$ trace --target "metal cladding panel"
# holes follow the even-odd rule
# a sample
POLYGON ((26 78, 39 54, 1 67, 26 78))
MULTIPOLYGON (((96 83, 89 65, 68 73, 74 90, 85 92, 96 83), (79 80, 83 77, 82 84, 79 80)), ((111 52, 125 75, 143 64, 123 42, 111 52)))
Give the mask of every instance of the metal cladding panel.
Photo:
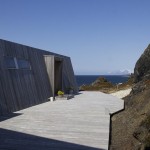
POLYGON ((75 78, 73 69, 70 58, 68 57, 66 57, 63 62, 63 87, 65 91, 69 88, 70 88, 70 87, 74 89, 74 93, 77 94, 78 92, 78 88, 77 83, 75 78))

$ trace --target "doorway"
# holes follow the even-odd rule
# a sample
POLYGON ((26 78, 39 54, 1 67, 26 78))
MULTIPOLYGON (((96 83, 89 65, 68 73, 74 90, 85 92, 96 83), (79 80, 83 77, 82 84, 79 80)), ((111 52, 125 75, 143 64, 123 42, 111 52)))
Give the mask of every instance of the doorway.
POLYGON ((54 92, 56 96, 58 94, 56 93, 60 90, 62 90, 62 72, 63 62, 62 64, 63 61, 57 58, 55 58, 54 67, 54 92))

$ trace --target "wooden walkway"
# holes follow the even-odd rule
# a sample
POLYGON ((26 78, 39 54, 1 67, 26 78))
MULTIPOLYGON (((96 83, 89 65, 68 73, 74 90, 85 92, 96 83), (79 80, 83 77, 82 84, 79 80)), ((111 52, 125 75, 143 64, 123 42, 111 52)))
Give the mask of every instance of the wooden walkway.
POLYGON ((0 117, 0 150, 104 150, 108 149, 109 135, 109 128, 110 118, 109 113, 113 113, 121 109, 123 109, 124 105, 123 100, 117 98, 110 95, 107 95, 100 92, 82 92, 74 98, 70 100, 64 100, 60 101, 48 102, 32 107, 22 110, 6 116, 0 117))

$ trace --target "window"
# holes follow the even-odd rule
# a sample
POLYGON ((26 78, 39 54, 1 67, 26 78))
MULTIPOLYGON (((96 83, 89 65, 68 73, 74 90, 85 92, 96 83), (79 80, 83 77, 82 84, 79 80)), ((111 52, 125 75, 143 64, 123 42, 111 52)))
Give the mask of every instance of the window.
POLYGON ((5 57, 5 64, 8 69, 17 69, 16 63, 14 57, 5 57))
POLYGON ((29 61, 24 59, 19 59, 15 57, 11 57, 7 56, 5 58, 5 64, 7 69, 31 69, 31 67, 29 61))
POLYGON ((20 69, 30 69, 30 63, 26 60, 21 59, 17 59, 18 67, 20 69))

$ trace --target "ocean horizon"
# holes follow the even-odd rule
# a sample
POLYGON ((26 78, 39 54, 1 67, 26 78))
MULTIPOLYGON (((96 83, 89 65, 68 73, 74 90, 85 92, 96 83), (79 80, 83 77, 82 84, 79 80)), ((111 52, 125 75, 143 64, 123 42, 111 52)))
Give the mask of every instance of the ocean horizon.
POLYGON ((88 85, 95 81, 97 78, 102 77, 106 78, 108 81, 114 84, 123 83, 127 81, 130 76, 131 75, 75 75, 77 83, 79 87, 83 85, 88 85))

